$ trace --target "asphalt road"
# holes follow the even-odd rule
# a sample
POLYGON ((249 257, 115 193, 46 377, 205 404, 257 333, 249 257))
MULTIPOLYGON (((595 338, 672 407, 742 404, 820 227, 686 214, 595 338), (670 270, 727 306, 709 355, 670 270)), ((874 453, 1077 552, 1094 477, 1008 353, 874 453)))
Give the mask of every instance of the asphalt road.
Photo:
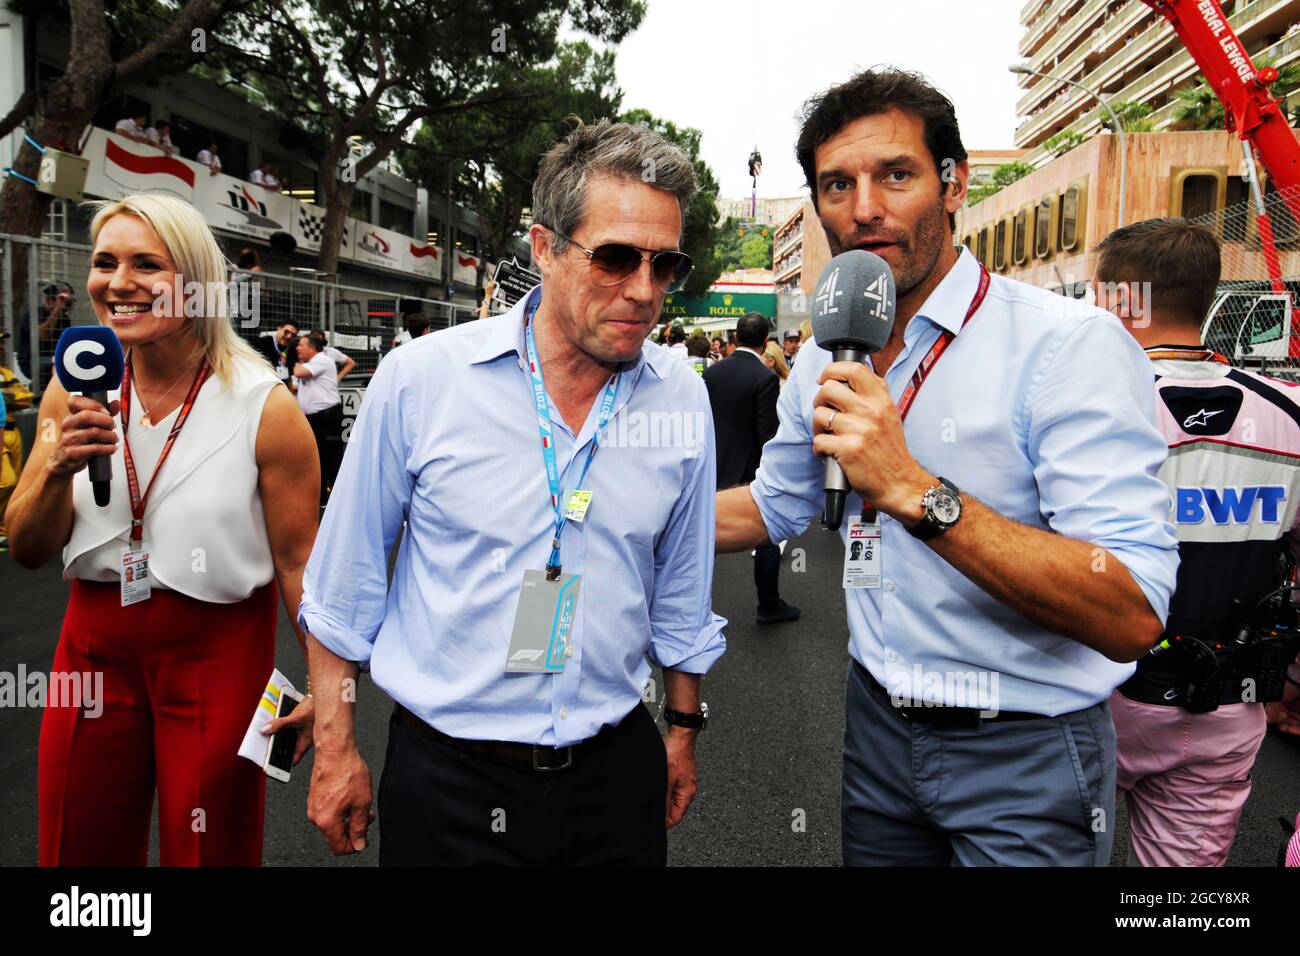
MULTIPOLYGON (((700 791, 685 821, 669 834, 669 862, 673 865, 828 866, 839 865, 839 783, 844 691, 848 664, 845 608, 839 583, 842 554, 833 535, 816 527, 787 546, 782 573, 782 595, 804 609, 799 623, 760 628, 755 625, 752 562, 748 555, 720 556, 715 577, 715 610, 729 619, 728 651, 704 681, 705 694, 714 717, 698 745, 700 791), (790 571, 794 549, 803 549, 807 565, 801 574, 790 571)), ((66 601, 67 588, 55 565, 30 573, 0 554, 0 671, 49 670, 66 601)), ((36 773, 40 710, 0 707, 0 805, 6 808, 0 828, 0 865, 31 865, 37 860, 36 773)), ((1273 865, 1280 839, 1278 816, 1294 817, 1300 806, 1300 741, 1269 733, 1255 769, 1255 782, 1229 862, 1235 865, 1273 865)), ((374 849, 357 856, 333 859, 304 813, 309 774, 305 763, 287 785, 269 781, 264 861, 268 865, 376 865, 374 849)), ((386 696, 363 677, 358 704, 358 741, 378 785, 391 706, 386 696)), ((301 687, 305 668, 283 611, 277 650, 278 666, 301 687)), ((1123 864, 1128 829, 1121 806, 1112 863, 1123 864)))

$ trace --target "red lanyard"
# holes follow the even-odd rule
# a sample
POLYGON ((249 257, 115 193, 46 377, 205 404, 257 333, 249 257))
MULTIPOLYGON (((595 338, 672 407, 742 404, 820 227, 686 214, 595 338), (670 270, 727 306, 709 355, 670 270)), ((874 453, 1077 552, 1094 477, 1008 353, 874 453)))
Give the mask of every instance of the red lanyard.
POLYGON ((206 360, 201 363, 162 450, 148 486, 142 496, 129 444, 131 377, 131 363, 127 361, 120 392, 120 416, 123 423, 123 453, 130 497, 132 518, 130 535, 131 547, 138 551, 143 541, 143 519, 149 495, 160 471, 191 411, 198 393, 210 373, 206 360))
MULTIPOLYGON (((897 403, 900 418, 904 421, 921 387, 956 336, 952 331, 945 330, 921 361, 897 403)), ((969 306, 959 331, 963 330, 981 306, 990 285, 990 275, 986 267, 980 262, 980 276, 976 292, 969 306)), ((864 500, 861 514, 863 522, 875 522, 875 509, 864 500)))
MULTIPOLYGON (((905 419, 922 385, 956 336, 952 331, 945 330, 921 361, 897 403, 900 419, 905 419)), ((990 282, 990 275, 986 267, 981 263, 978 287, 965 316, 961 328, 964 329, 980 307, 987 293, 990 282)))

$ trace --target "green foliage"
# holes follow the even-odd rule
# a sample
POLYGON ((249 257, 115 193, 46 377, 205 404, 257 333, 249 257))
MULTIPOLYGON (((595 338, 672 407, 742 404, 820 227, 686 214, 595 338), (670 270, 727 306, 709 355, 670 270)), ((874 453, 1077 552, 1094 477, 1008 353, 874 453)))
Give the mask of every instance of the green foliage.
MULTIPOLYGON (((1131 133, 1154 131, 1154 123, 1149 116, 1155 111, 1151 105, 1134 101, 1116 101, 1110 103, 1111 109, 1117 118, 1123 132, 1131 133)), ((1101 118, 1102 127, 1113 130, 1114 124, 1109 114, 1102 110, 1101 118)))
MULTIPOLYGON (((646 11, 643 0, 366 0, 285 0, 271 6, 253 2, 241 8, 240 46, 222 51, 232 88, 247 91, 278 115, 328 145, 320 159, 324 197, 329 207, 327 230, 340 209, 349 207, 356 182, 399 147, 421 122, 470 113, 469 125, 499 120, 493 109, 506 111, 533 100, 549 88, 535 72, 540 66, 564 61, 560 32, 573 29, 616 44, 640 23, 646 11), (362 150, 348 178, 334 173, 356 145, 362 150)), ((325 244, 320 259, 323 271, 330 271, 337 254, 325 244)), ((479 170, 479 188, 486 191, 490 173, 479 170)), ((475 172, 456 171, 457 177, 473 178, 475 172)))
MULTIPOLYGON (((1201 74, 1197 74, 1200 78, 1197 82, 1179 89, 1175 94, 1177 105, 1174 114, 1176 124, 1185 129, 1200 130, 1217 130, 1226 128, 1226 120, 1224 107, 1220 99, 1201 74)), ((1257 71, 1273 65, 1278 71, 1278 78, 1269 87, 1270 94, 1283 100, 1300 85, 1300 63, 1291 63, 1277 68, 1273 59, 1262 59, 1255 62, 1257 71)))
POLYGON ((723 270, 717 249, 721 233, 717 203, 720 187, 711 169, 698 155, 702 133, 697 129, 677 126, 670 121, 658 119, 644 109, 633 109, 619 118, 625 122, 642 124, 658 132, 682 148, 691 160, 695 171, 698 190, 686 213, 681 249, 693 258, 694 269, 682 291, 688 295, 702 295, 716 280, 723 270))
POLYGON ((1065 130, 1057 133, 1045 140, 1042 146, 1057 157, 1061 156, 1087 141, 1088 137, 1080 132, 1065 130))
MULTIPOLYGON (((521 234, 522 212, 531 205, 532 186, 541 157, 554 142, 568 134, 576 119, 586 123, 617 116, 622 96, 615 79, 615 51, 594 49, 585 40, 562 43, 552 62, 519 70, 511 81, 523 97, 471 111, 464 111, 431 118, 416 133, 413 145, 399 149, 398 160, 405 175, 437 195, 445 195, 450 171, 453 197, 475 209, 485 258, 500 259, 521 234)), ((434 216, 444 218, 444 211, 435 207, 434 216)))
POLYGON ((1033 165, 1022 161, 1015 161, 1008 163, 1002 164, 994 170, 990 183, 972 187, 968 194, 967 205, 974 205, 995 194, 1002 189, 1024 177, 1035 170, 1033 165))
POLYGON ((749 223, 734 217, 729 217, 721 224, 716 249, 720 264, 720 272, 752 268, 759 269, 771 269, 772 265, 774 231, 771 227, 749 223))
POLYGON ((1033 172, 1035 167, 1031 164, 1021 161, 1013 161, 1013 162, 1000 165, 995 170, 992 177, 992 182, 1000 188, 1004 187, 1013 183, 1033 172))

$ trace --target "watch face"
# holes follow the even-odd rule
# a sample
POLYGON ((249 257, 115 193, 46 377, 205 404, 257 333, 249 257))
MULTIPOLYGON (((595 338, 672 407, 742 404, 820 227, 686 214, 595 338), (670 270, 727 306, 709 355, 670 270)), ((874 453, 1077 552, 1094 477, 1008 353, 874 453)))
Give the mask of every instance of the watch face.
POLYGON ((936 519, 946 525, 954 524, 961 515, 961 503, 960 498, 944 487, 935 493, 931 510, 936 519))

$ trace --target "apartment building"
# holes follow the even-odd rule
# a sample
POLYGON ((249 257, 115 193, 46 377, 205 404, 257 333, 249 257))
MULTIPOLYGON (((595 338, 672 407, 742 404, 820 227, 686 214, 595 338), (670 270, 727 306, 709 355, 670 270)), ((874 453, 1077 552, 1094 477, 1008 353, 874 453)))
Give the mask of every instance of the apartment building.
MULTIPOLYGON (((1020 12, 1024 31, 1018 50, 1029 68, 1056 78, 1024 74, 1018 83, 1025 92, 1017 104, 1017 114, 1024 118, 1014 134, 1015 145, 1031 151, 1027 161, 1038 162, 1047 156, 1041 145, 1054 134, 1069 130, 1088 135, 1099 130, 1104 116, 1093 96, 1062 81, 1071 80, 1101 93, 1113 102, 1131 101, 1151 105, 1154 130, 1165 130, 1173 124, 1177 89, 1201 81, 1199 70, 1167 21, 1141 0, 1029 0, 1020 12)), ((1265 59, 1280 67, 1300 57, 1300 30, 1292 32, 1300 17, 1300 0, 1222 0, 1221 8, 1253 60, 1265 59)))

